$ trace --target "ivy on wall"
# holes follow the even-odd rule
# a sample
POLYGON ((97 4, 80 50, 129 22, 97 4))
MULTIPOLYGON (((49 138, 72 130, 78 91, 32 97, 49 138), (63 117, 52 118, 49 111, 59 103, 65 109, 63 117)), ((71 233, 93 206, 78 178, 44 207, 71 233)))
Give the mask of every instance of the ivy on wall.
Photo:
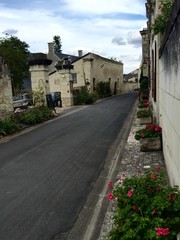
POLYGON ((159 5, 158 8, 160 10, 160 14, 156 17, 154 23, 152 25, 151 29, 154 33, 156 35, 159 33, 164 33, 164 32, 166 28, 167 24, 171 11, 174 1, 175 0, 161 0, 159 5))

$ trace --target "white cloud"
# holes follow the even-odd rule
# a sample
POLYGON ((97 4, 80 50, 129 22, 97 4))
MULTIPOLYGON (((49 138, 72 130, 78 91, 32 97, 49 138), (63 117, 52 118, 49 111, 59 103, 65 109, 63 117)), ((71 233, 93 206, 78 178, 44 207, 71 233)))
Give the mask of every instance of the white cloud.
MULTIPOLYGON (((126 54, 137 56, 141 55, 141 48, 135 48, 140 42, 140 36, 139 31, 146 26, 146 20, 136 15, 141 14, 145 15, 145 7, 141 0, 128 0, 111 0, 111 2, 104 0, 69 0, 57 2, 58 1, 52 1, 52 5, 46 2, 39 4, 37 9, 37 1, 31 0, 31 7, 28 6, 20 9, 5 6, 0 4, 1 11, 0 14, 0 33, 6 32, 16 34, 17 37, 28 43, 32 52, 47 52, 48 48, 47 43, 53 40, 53 35, 60 35, 62 42, 62 49, 64 53, 76 54, 78 49, 82 49, 86 53, 90 51, 106 57, 113 57, 124 62, 124 68, 125 72, 133 70, 133 67, 137 68, 137 62, 135 59, 131 61, 127 59, 121 59, 121 56, 128 55, 126 54), (129 15, 118 16, 115 14, 122 12, 129 15), (44 7, 48 4, 48 8, 44 7), (109 14, 107 16, 102 14, 109 14)), ((22 0, 18 0, 19 5, 22 0)))

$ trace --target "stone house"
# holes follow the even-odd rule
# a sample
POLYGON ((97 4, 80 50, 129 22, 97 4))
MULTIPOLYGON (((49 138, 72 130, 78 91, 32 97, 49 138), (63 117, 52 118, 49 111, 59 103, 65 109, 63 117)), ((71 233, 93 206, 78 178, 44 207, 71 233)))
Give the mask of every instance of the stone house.
POLYGON ((48 43, 49 51, 47 55, 42 53, 31 54, 30 66, 32 89, 33 91, 37 91, 41 87, 45 94, 52 92, 61 92, 62 107, 65 107, 73 105, 73 91, 86 86, 90 93, 96 92, 96 87, 99 82, 109 82, 112 94, 119 94, 121 91, 123 83, 123 64, 119 62, 103 57, 93 53, 88 53, 83 55, 81 50, 79 50, 79 56, 75 56, 61 53, 62 52, 55 52, 53 43, 48 43))
MULTIPOLYGON (((153 111, 154 121, 162 127, 163 133, 162 137, 163 141, 163 152, 169 176, 170 182, 173 185, 180 185, 180 123, 180 83, 179 79, 180 73, 180 30, 179 26, 180 16, 180 4, 179 0, 175 0, 172 9, 165 32, 162 34, 155 35, 153 31, 149 31, 149 45, 150 67, 149 75, 150 83, 150 96, 153 111)), ((159 8, 160 0, 147 0, 146 7, 148 22, 148 28, 150 28, 154 22, 154 19, 161 13, 159 8)))

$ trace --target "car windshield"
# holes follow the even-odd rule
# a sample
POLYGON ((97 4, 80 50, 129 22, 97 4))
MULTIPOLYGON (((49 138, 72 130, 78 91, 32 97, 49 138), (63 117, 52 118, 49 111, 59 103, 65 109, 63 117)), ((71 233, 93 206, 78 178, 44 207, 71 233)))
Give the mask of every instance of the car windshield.
POLYGON ((23 98, 23 96, 14 96, 13 98, 13 102, 14 101, 22 100, 23 98))

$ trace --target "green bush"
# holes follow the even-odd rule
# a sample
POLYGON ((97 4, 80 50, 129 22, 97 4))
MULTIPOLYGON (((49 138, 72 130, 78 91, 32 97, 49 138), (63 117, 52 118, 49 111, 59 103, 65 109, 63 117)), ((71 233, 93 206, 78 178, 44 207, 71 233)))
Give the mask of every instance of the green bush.
POLYGON ((178 186, 170 187, 168 183, 166 174, 158 166, 154 169, 146 170, 144 174, 138 174, 129 178, 123 176, 115 186, 112 191, 108 193, 108 199, 116 202, 116 212, 114 218, 114 226, 109 235, 109 240, 139 240, 143 239, 150 240, 160 239, 175 240, 180 228, 180 193, 178 186))
POLYGON ((3 136, 10 134, 12 134, 18 131, 20 127, 19 126, 16 122, 12 117, 8 118, 7 118, 3 120, 0 120, 0 135, 3 136))
POLYGON ((19 115, 18 118, 19 122, 25 124, 29 125, 33 125, 39 123, 40 123, 49 119, 53 117, 54 116, 52 110, 45 106, 39 106, 41 107, 34 108, 28 111, 29 112, 24 112, 19 115))
POLYGON ((77 94, 74 99, 74 104, 76 105, 91 104, 95 102, 94 95, 87 90, 87 88, 82 88, 77 94))
POLYGON ((99 98, 103 98, 108 97, 112 95, 110 87, 110 83, 108 82, 101 82, 97 83, 96 87, 96 91, 99 97, 99 98))

